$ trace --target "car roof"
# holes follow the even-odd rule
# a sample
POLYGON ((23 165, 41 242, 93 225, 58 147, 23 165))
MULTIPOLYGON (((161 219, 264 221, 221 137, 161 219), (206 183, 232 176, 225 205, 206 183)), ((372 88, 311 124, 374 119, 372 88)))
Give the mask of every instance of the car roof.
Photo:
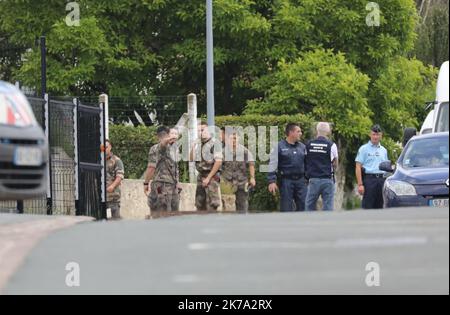
POLYGON ((437 133, 431 133, 422 135, 414 136, 411 140, 411 141, 425 139, 442 138, 449 137, 449 132, 441 132, 437 133))
POLYGON ((10 93, 17 92, 17 88, 13 85, 9 83, 2 81, 0 81, 0 93, 10 93))

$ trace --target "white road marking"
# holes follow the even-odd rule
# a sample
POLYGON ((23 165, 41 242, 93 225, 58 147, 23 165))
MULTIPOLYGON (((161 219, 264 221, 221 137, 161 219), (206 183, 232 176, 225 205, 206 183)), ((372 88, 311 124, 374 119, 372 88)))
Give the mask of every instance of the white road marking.
POLYGON ((428 243, 428 239, 425 237, 400 237, 396 238, 384 238, 362 239, 340 239, 336 241, 306 242, 269 242, 265 241, 249 242, 229 242, 207 243, 192 243, 188 244, 188 249, 192 251, 201 251, 223 249, 237 249, 256 250, 279 249, 319 249, 330 248, 334 249, 351 248, 362 248, 385 247, 393 247, 417 245, 424 245, 428 243))
POLYGON ((200 281, 200 278, 196 275, 177 275, 173 277, 173 282, 178 283, 195 283, 200 281))
POLYGON ((424 245, 428 243, 428 239, 425 237, 398 237, 396 238, 385 238, 363 239, 344 239, 336 241, 335 247, 340 248, 356 248, 363 247, 361 248, 378 247, 391 247, 411 245, 424 245))

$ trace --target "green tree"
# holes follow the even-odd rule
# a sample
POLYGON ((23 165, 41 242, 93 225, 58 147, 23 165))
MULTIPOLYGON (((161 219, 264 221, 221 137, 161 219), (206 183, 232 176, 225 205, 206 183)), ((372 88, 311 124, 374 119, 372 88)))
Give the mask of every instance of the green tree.
POLYGON ((435 89, 437 77, 437 70, 431 66, 426 66, 421 62, 415 59, 410 60, 404 57, 398 57, 392 59, 386 67, 380 70, 378 77, 370 89, 370 98, 369 102, 375 114, 374 121, 382 125, 389 137, 396 141, 401 141, 404 128, 409 127, 413 127, 420 128, 427 113, 424 109, 426 102, 434 101, 435 95, 435 89))
MULTIPOLYGON (((72 94, 96 94, 104 92, 120 96, 147 95, 185 95, 191 92, 198 93, 201 110, 205 102, 206 57, 205 50, 205 0, 160 0, 156 1, 140 0, 78 0, 81 11, 81 27, 85 31, 75 31, 63 24, 66 16, 65 2, 54 0, 39 2, 32 0, 2 0, 0 4, 0 30, 10 38, 11 45, 18 45, 24 54, 29 48, 33 50, 13 79, 19 77, 33 87, 39 87, 38 77, 30 72, 39 72, 37 61, 38 51, 35 46, 35 40, 44 33, 53 49, 49 56, 49 85, 53 92, 72 94), (82 67, 80 73, 89 74, 85 79, 71 82, 57 79, 63 68, 73 73, 79 71, 75 67, 82 67), (83 59, 82 63, 68 62, 68 56, 83 59), (65 39, 76 39, 72 45, 65 43, 65 39), (99 38, 99 43, 91 42, 91 38, 99 38)), ((216 91, 217 114, 241 113, 247 101, 261 96, 261 92, 253 88, 254 81, 276 69, 281 61, 293 62, 305 51, 322 48, 345 53, 348 61, 372 77, 378 67, 388 58, 408 51, 412 46, 414 39, 414 29, 417 16, 412 0, 380 0, 381 27, 367 27, 366 22, 366 0, 214 0, 216 91)), ((67 75, 72 79, 77 75, 67 75)))
POLYGON ((415 44, 415 49, 413 53, 419 59, 426 63, 439 67, 445 61, 449 60, 449 12, 448 1, 420 1, 419 5, 420 15, 420 20, 417 26, 418 37, 415 44))
POLYGON ((266 92, 266 97, 261 100, 250 101, 245 113, 250 114, 290 114, 305 113, 309 114, 318 121, 331 121, 335 123, 334 128, 340 135, 347 138, 360 137, 366 133, 371 121, 372 114, 367 103, 367 95, 369 80, 368 76, 357 70, 353 65, 349 64, 342 53, 336 54, 329 50, 319 50, 303 53, 294 63, 280 62, 278 71, 259 80, 254 84, 258 89, 266 92))

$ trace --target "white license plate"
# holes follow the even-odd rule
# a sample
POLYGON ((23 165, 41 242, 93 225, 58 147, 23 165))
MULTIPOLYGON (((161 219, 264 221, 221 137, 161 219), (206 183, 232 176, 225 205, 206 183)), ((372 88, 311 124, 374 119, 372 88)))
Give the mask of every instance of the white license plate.
POLYGON ((449 199, 434 199, 429 201, 429 205, 432 207, 449 207, 449 199))
POLYGON ((15 152, 14 160, 14 164, 17 166, 41 166, 42 164, 42 150, 36 148, 18 147, 15 152))

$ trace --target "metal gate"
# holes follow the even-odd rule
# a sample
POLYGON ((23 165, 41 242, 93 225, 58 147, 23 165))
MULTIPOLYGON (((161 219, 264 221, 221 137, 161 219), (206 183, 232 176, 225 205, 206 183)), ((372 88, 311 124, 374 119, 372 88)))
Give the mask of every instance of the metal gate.
POLYGON ((104 105, 102 102, 99 107, 88 106, 81 104, 77 98, 75 101, 76 131, 76 149, 77 155, 75 159, 76 165, 77 182, 75 195, 76 203, 76 214, 79 215, 91 216, 100 219, 106 219, 106 188, 105 171, 106 167, 105 160, 105 153, 101 149, 105 143, 105 120, 104 105))
POLYGON ((49 144, 48 182, 46 195, 41 196, 32 200, 0 202, 0 212, 11 212, 31 214, 54 215, 82 215, 91 216, 97 219, 106 219, 106 189, 105 154, 100 150, 105 141, 105 117, 104 104, 81 104, 79 100, 53 99, 47 95, 44 99, 32 97, 28 98, 37 120, 44 130, 49 144))

